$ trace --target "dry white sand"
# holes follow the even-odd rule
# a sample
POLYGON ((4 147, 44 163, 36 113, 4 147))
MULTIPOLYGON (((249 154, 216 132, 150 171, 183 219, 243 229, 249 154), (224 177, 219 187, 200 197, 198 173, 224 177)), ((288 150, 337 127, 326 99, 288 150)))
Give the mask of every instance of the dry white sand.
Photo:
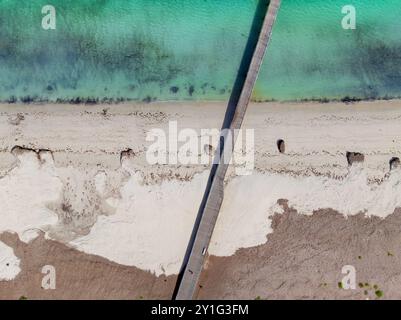
MULTIPOLYGON (((134 266, 158 274, 177 274, 205 187, 209 169, 209 165, 169 165, 151 166, 146 161, 145 153, 150 143, 145 140, 147 132, 155 128, 167 129, 170 121, 177 121, 179 128, 203 129, 220 128, 226 105, 222 103, 161 103, 144 105, 82 106, 56 105, 0 105, 0 197, 2 204, 0 215, 0 233, 6 231, 16 232, 23 241, 30 242, 37 234, 36 230, 43 230, 48 237, 73 246, 82 251, 99 255, 121 264, 134 266), (25 149, 10 153, 15 145, 36 150, 47 149, 40 152, 25 149), (130 148, 132 152, 120 153, 130 148)), ((278 199, 285 199, 302 214, 311 214, 315 209, 332 208, 345 215, 354 215, 360 212, 385 217, 401 206, 400 185, 401 173, 396 169, 389 174, 389 160, 401 154, 401 101, 382 101, 351 104, 254 104, 250 106, 243 128, 255 129, 255 170, 253 175, 236 177, 233 170, 227 180, 225 199, 209 252, 213 255, 230 256, 240 248, 255 246, 266 242, 266 236, 272 229, 268 218, 281 209, 275 205, 278 199), (348 167, 346 151, 364 153, 364 164, 348 167), (286 146, 285 154, 279 153, 276 143, 278 139, 284 139, 286 146)), ((0 246, 1 256, 10 255, 0 246)))
POLYGON ((20 266, 20 259, 17 258, 14 254, 14 250, 10 247, 6 245, 2 242, 0 242, 0 281, 4 280, 7 281, 14 279, 20 272, 21 271, 20 266))

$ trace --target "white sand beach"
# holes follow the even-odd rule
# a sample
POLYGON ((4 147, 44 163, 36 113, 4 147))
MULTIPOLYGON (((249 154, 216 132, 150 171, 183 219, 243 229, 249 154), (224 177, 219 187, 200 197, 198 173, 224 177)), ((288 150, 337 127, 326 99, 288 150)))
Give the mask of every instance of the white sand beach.
MULTIPOLYGON (((0 200, 2 204, 0 215, 0 233, 14 232, 28 245, 44 232, 46 238, 89 255, 97 255, 119 265, 139 268, 159 276, 170 276, 178 273, 197 212, 206 186, 210 164, 191 164, 149 165, 145 152, 151 143, 145 138, 151 129, 161 129, 167 132, 171 121, 177 121, 178 130, 187 128, 195 130, 201 136, 201 129, 220 129, 226 106, 219 102, 168 102, 168 103, 101 105, 0 105, 0 200)), ((273 233, 272 216, 286 212, 277 202, 281 199, 288 200, 288 206, 301 215, 311 216, 314 212, 329 209, 328 215, 335 211, 344 216, 354 216, 361 213, 369 217, 387 218, 401 205, 401 170, 394 168, 390 172, 390 160, 401 156, 401 100, 353 103, 254 103, 249 106, 243 129, 254 129, 254 169, 251 175, 236 176, 234 169, 230 170, 226 183, 225 198, 209 250, 211 256, 228 257, 245 248, 253 248, 268 243, 268 235, 273 233), (363 155, 363 161, 349 165, 347 152, 363 155), (277 145, 278 140, 285 141, 285 150, 282 154, 277 145)), ((0 266, 0 278, 18 281, 18 272, 12 273, 0 266)), ((6 244, 0 242, 0 257, 10 256, 6 244)), ((200 148, 200 157, 205 150, 200 148)))

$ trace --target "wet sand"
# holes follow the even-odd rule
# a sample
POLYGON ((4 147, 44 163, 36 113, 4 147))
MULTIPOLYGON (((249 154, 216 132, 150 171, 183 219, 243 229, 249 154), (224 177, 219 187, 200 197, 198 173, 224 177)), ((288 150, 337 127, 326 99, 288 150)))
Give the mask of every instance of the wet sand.
POLYGON ((301 215, 287 206, 287 201, 280 201, 285 208, 285 214, 276 214, 273 219, 273 233, 268 235, 266 244, 251 248, 238 250, 235 255, 228 257, 220 257, 210 256, 200 284, 198 299, 396 299, 401 299, 401 210, 397 209, 395 213, 384 219, 376 217, 367 218, 362 214, 346 218, 342 215, 329 209, 316 211, 311 216, 301 215), (345 274, 341 273, 344 265, 353 265, 356 270, 356 290, 348 290, 338 287, 345 274), (379 297, 380 293, 375 291, 381 291, 383 295, 379 297))
MULTIPOLYGON (((205 270, 201 279, 197 299, 379 299, 376 293, 379 289, 383 294, 382 299, 401 299, 401 209, 384 219, 375 217, 367 218, 361 214, 347 218, 331 210, 321 210, 310 216, 300 215, 294 210, 287 207, 286 200, 279 201, 285 208, 285 214, 276 214, 273 219, 274 232, 268 235, 266 243, 256 247, 239 250, 235 255, 228 257, 209 256, 205 270), (338 284, 344 276, 340 271, 345 264, 355 266, 357 288, 353 290, 343 290, 338 284)), ((13 281, 0 281, 0 299, 18 299, 22 297, 35 299, 170 299, 176 280, 175 276, 156 276, 133 267, 122 266, 97 256, 85 254, 58 242, 44 239, 42 235, 28 244, 21 242, 15 234, 3 233, 0 237, 0 241, 14 248, 15 253, 21 260, 21 272, 13 281), (43 265, 53 265, 56 270, 56 290, 45 290, 41 288, 41 282, 44 276, 41 272, 43 265)))
POLYGON ((21 261, 21 272, 13 281, 0 281, 0 300, 10 299, 15 300, 24 297, 28 299, 122 299, 126 300, 147 299, 170 299, 175 285, 176 277, 172 276, 167 277, 163 276, 157 277, 150 273, 137 268, 120 265, 98 256, 85 254, 56 241, 44 239, 43 234, 28 244, 21 242, 15 234, 3 233, 0 237, 0 241, 13 248, 15 254, 21 261), (42 288, 42 280, 45 276, 41 271, 45 265, 54 266, 56 273, 56 290, 42 288))

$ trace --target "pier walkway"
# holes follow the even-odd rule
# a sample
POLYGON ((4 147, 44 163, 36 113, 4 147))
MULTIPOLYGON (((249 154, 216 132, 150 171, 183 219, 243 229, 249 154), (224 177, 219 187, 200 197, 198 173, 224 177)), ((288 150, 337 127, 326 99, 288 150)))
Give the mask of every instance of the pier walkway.
MULTIPOLYGON (((232 143, 222 145, 220 149, 219 162, 214 165, 205 194, 204 200, 199 211, 197 219, 195 223, 191 240, 188 247, 188 256, 184 261, 183 267, 177 283, 176 291, 173 298, 180 300, 186 300, 193 299, 196 294, 199 280, 204 264, 208 248, 224 196, 224 179, 228 168, 229 158, 231 158, 233 146, 235 145, 235 136, 232 143)), ((232 119, 228 127, 232 132, 237 129, 241 128, 242 124, 264 56, 271 37, 272 29, 282 0, 271 0, 252 56, 241 91, 232 119)))

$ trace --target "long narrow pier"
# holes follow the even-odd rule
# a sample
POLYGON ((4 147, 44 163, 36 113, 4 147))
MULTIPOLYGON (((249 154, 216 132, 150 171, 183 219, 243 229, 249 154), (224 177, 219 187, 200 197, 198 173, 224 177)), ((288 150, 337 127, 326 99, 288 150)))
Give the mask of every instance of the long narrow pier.
MULTIPOLYGON (((193 238, 190 243, 189 247, 190 253, 187 261, 178 280, 176 293, 174 298, 178 300, 189 300, 194 298, 197 291, 197 287, 204 264, 207 251, 217 219, 223 201, 224 193, 224 179, 228 168, 229 158, 231 158, 236 137, 234 135, 232 143, 224 143, 219 156, 219 162, 216 167, 214 174, 212 169, 211 180, 205 194, 207 196, 206 201, 201 207, 197 220, 194 227, 193 238)), ((241 128, 242 124, 252 93, 266 50, 271 38, 272 29, 282 0, 271 0, 258 38, 247 73, 232 120, 229 126, 230 132, 241 128)))

